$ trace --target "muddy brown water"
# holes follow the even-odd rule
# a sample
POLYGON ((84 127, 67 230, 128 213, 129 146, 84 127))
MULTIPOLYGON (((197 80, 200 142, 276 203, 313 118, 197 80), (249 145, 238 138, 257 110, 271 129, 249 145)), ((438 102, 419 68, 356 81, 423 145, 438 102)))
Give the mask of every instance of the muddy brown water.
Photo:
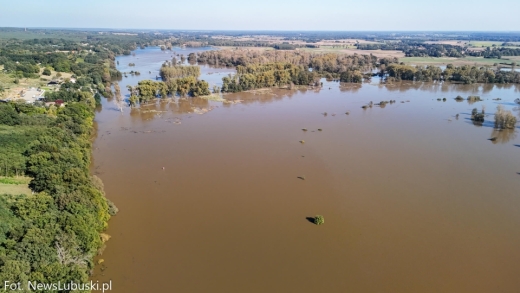
POLYGON ((492 128, 493 114, 498 103, 514 110, 513 100, 520 95, 518 86, 411 84, 381 86, 376 83, 354 86, 325 81, 322 90, 278 90, 261 94, 242 93, 226 97, 243 103, 227 104, 196 99, 164 102, 140 110, 127 108, 121 114, 107 100, 96 117, 98 132, 94 145, 94 172, 102 179, 108 196, 120 209, 119 214, 111 219, 107 233, 112 236, 103 255, 103 270, 97 269, 93 280, 113 280, 113 292, 473 292, 518 292, 520 285, 520 142, 516 130, 497 132, 492 128), (486 122, 475 126, 469 119, 472 108, 486 106, 486 122), (458 94, 465 96, 479 94, 485 101, 472 104, 453 100, 458 94), (382 100, 397 100, 394 104, 362 110, 361 105, 382 100), (312 225, 305 217, 324 215, 325 225, 312 225), (203 115, 199 109, 213 109, 203 115), (435 99, 447 97, 446 103, 435 99))

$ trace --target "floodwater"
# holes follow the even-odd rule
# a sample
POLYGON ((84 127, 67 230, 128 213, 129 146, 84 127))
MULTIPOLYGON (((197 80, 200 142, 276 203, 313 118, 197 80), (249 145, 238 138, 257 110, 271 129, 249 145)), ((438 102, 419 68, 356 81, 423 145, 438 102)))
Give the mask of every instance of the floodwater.
MULTIPOLYGON (((126 108, 122 114, 107 100, 96 117, 98 132, 94 145, 94 172, 103 180, 108 197, 117 204, 121 212, 111 220, 107 233, 112 236, 103 255, 104 262, 92 279, 103 281, 112 280, 114 293, 153 292, 210 292, 214 293, 265 292, 518 292, 520 285, 520 141, 517 130, 499 132, 493 129, 493 113, 499 104, 519 115, 513 100, 520 95, 520 86, 458 85, 423 83, 380 86, 375 79, 372 84, 348 85, 325 81, 322 90, 277 90, 261 94, 243 93, 225 96, 242 103, 227 104, 202 100, 166 101, 139 110, 126 108), (481 109, 484 104, 487 115, 484 124, 474 125, 469 118, 473 108, 481 109), (480 95, 485 101, 472 104, 453 100, 457 96, 480 95), (362 110, 361 105, 382 100, 397 100, 394 104, 362 110), (317 227, 305 218, 324 215, 325 224, 317 227), (446 97, 446 102, 436 100, 446 97)), ((147 49, 133 56, 117 57, 121 64, 148 54, 168 54, 156 49, 147 49)), ((136 69, 157 66, 151 57, 147 64, 136 63, 136 69)), ((211 76, 226 75, 230 70, 223 69, 211 76)), ((120 81, 122 90, 126 82, 137 82, 129 78, 120 81)))

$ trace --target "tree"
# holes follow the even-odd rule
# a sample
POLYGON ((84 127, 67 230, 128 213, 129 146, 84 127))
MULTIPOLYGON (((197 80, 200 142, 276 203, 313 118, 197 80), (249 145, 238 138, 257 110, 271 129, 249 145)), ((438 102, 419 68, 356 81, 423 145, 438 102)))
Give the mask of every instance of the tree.
POLYGON ((139 101, 139 98, 137 96, 133 95, 131 95, 129 99, 129 102, 131 107, 135 107, 136 106, 138 101, 139 101))
POLYGON ((20 123, 20 119, 19 115, 15 109, 11 104, 2 104, 4 103, 0 104, 0 124, 8 125, 10 126, 17 125, 20 123))
POLYGON ((51 74, 51 70, 49 68, 45 68, 42 73, 43 75, 50 76, 51 74))

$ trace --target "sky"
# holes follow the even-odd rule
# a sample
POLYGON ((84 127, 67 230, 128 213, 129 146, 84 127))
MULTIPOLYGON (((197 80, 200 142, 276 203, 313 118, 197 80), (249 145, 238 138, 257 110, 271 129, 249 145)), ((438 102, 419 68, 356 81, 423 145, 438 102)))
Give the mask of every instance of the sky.
POLYGON ((435 0, 431 1, 415 0, 360 0, 356 1, 344 0, 259 0, 255 1, 241 0, 192 0, 186 1, 136 0, 90 0, 86 1, 64 0, 26 0, 20 1, 0 0, 0 27, 49 27, 72 28, 110 28, 123 29, 127 28, 193 30, 298 30, 371 31, 520 31, 520 0, 495 0, 491 1, 473 0, 435 0))

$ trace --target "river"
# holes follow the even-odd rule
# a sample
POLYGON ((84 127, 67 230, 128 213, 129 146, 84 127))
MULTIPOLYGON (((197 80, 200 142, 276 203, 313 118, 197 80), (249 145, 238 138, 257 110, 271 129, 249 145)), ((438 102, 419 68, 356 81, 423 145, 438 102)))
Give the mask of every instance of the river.
MULTIPOLYGON (((94 145, 92 172, 103 180, 107 195, 120 209, 119 214, 111 219, 107 233, 112 236, 102 257, 105 262, 95 271, 94 280, 112 280, 114 293, 153 292, 402 292, 516 292, 520 286, 520 143, 517 130, 499 132, 493 129, 493 113, 499 104, 519 115, 513 102, 520 94, 519 85, 457 85, 445 83, 402 83, 394 85, 379 85, 376 78, 372 83, 349 85, 325 81, 322 90, 274 90, 263 93, 240 93, 225 96, 242 103, 227 104, 199 99, 163 102, 140 109, 125 108, 122 114, 111 101, 104 100, 102 108, 96 115, 97 135, 94 145), (476 125, 469 119, 473 108, 481 109, 484 104, 487 115, 482 125, 476 125), (479 95, 485 100, 472 104, 453 100, 457 96, 479 95), (396 99, 394 104, 362 109, 363 104, 396 99), (305 218, 324 215, 325 224, 317 227, 305 218)), ((147 47, 132 56, 117 56, 120 71, 139 70, 141 76, 124 78, 120 83, 124 94, 126 84, 135 85, 139 79, 155 77, 162 62, 171 59, 172 52, 147 47), (131 70, 125 65, 131 62, 137 63, 131 70)), ((234 70, 203 67, 201 78, 214 84, 234 70)), ((174 48, 174 52, 184 54, 209 48, 187 49, 174 48)))

